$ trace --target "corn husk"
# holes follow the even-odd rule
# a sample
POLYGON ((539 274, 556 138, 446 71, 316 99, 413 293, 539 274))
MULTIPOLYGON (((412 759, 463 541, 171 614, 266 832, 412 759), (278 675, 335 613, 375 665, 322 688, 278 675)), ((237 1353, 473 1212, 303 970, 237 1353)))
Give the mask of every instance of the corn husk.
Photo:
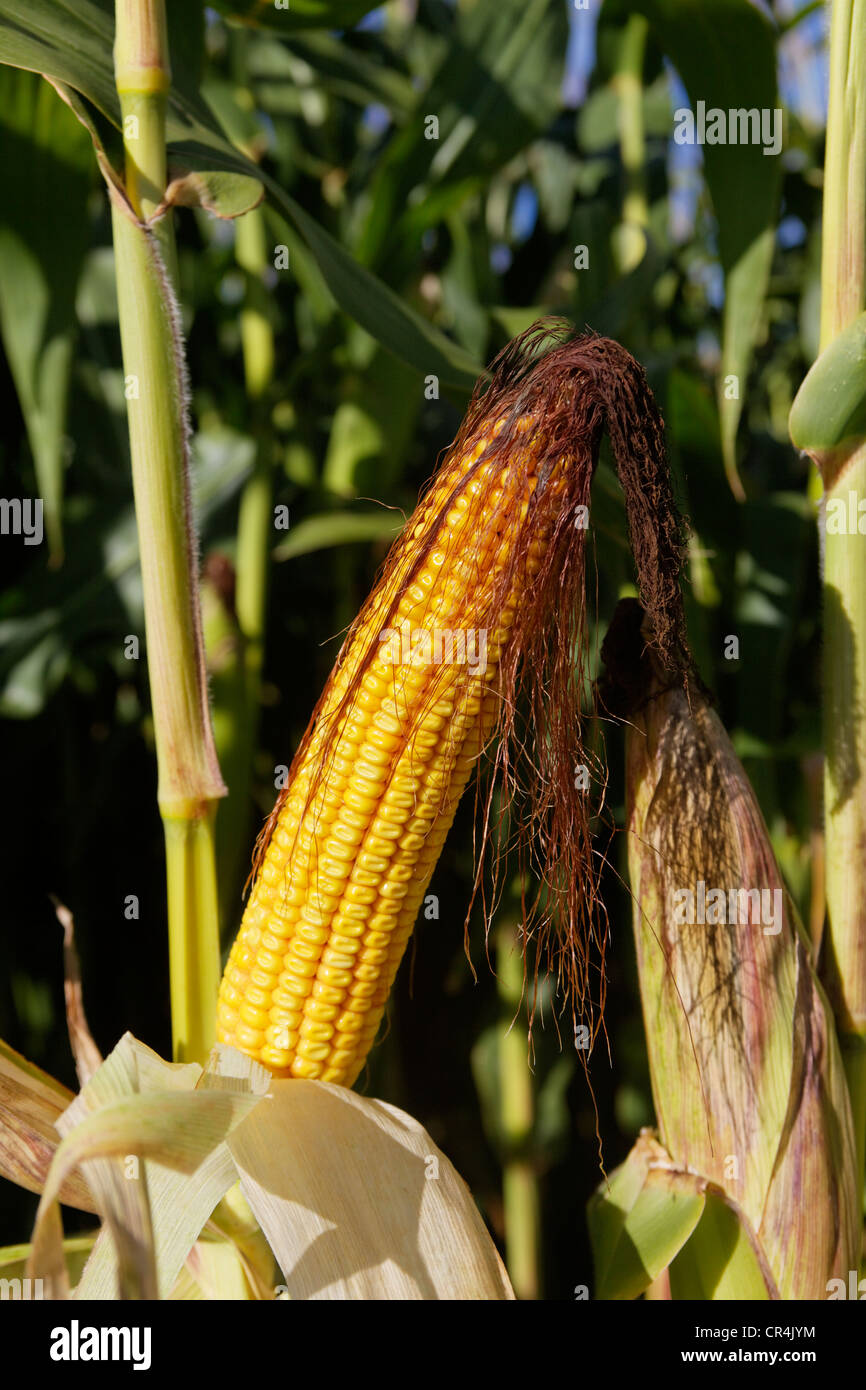
MULTIPOLYGON (((630 871, 640 986, 660 1140, 675 1166, 700 1175, 723 1191, 756 1240, 782 1299, 827 1298, 828 1281, 858 1267, 859 1223, 851 1110, 832 1015, 811 965, 809 944, 782 880, 756 798, 720 720, 699 691, 665 687, 650 659, 643 657, 645 703, 631 710, 627 738, 627 807, 630 871), (741 890, 761 890, 761 902, 730 898, 741 890)), ((710 1280, 701 1278, 696 1241, 689 1253, 695 1289, 672 1288, 676 1297, 742 1297, 723 1259, 710 1280)))

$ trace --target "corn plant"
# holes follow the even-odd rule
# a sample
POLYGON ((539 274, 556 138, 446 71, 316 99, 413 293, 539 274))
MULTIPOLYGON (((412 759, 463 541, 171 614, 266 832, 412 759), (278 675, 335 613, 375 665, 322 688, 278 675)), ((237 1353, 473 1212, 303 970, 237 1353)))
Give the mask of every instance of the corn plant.
MULTIPOLYGON (((263 55, 245 33, 232 50, 234 86, 198 84, 193 60, 202 17, 143 0, 78 0, 53 13, 47 0, 0 0, 0 61, 20 70, 22 109, 50 84, 75 128, 77 167, 89 142, 108 199, 166 881, 173 1061, 126 1033, 104 1060, 87 1027, 71 917, 63 907, 67 1025, 80 1087, 77 1095, 0 1043, 0 1172, 40 1197, 31 1243, 4 1253, 3 1267, 43 1279, 52 1298, 505 1298, 538 1296, 541 1201, 531 1142, 543 1104, 531 1073, 537 1037, 546 1029, 574 1048, 582 1083, 606 1038, 610 865, 615 856, 608 755, 616 724, 625 730, 624 809, 637 975, 655 1117, 588 1205, 598 1298, 822 1299, 860 1267, 866 1139, 860 762, 865 755, 856 694, 865 680, 859 538, 830 524, 835 507, 858 493, 863 450, 864 136, 857 97, 864 75, 860 0, 835 0, 824 201, 821 352, 791 411, 791 438, 821 470, 824 524, 826 928, 819 880, 804 926, 778 840, 701 677, 713 603, 713 564, 679 512, 662 417, 642 366, 611 334, 580 330, 542 303, 507 318, 506 344, 483 371, 471 313, 456 295, 457 343, 420 311, 426 280, 400 296, 388 283, 407 259, 396 226, 420 238, 433 208, 445 207, 464 284, 459 201, 492 159, 518 158, 508 129, 489 126, 479 171, 465 165, 469 122, 458 113, 424 183, 409 121, 406 168, 384 156, 354 259, 271 174, 251 92, 263 55), (376 381, 384 357, 454 393, 463 418, 348 631, 254 847, 248 899, 220 981, 219 922, 237 927, 236 880, 245 856, 263 680, 271 530, 281 471, 305 477, 304 447, 278 447, 278 352, 265 288, 274 215, 315 315, 334 302, 366 332, 345 342, 376 381), (351 1090, 372 1068, 399 970, 469 783, 475 828, 464 931, 494 945, 501 992, 495 1035, 508 1273, 464 1183, 425 1128, 404 1111, 351 1090), (253 453, 243 485, 232 561, 213 554, 200 572, 175 219, 190 213, 235 225, 234 255, 245 289, 237 330, 253 453), (100 1218, 99 1230, 64 1241, 60 1202, 100 1218), (617 600, 603 645, 592 598, 608 580, 617 600)), ((749 372, 770 276, 778 167, 720 149, 706 157, 725 279, 717 417, 720 467, 738 504, 748 501, 736 451, 742 402, 721 384, 749 372)), ((613 243, 617 276, 639 276, 654 252, 644 72, 660 42, 694 93, 704 66, 697 7, 646 1, 607 32, 623 188, 613 243)), ((489 21, 497 46, 475 115, 497 105, 499 83, 557 42, 562 15, 540 0, 510 16, 485 4, 460 8, 467 35, 482 53, 489 21)), ((409 110, 409 84, 349 60, 334 37, 302 38, 314 21, 353 23, 374 7, 362 0, 285 18, 303 56, 291 70, 302 100, 309 63, 409 110)), ((359 492, 365 431, 412 433, 399 381, 379 419, 348 387, 332 422, 323 474, 336 494, 359 492)), ((21 344, 11 362, 48 504, 52 564, 63 560, 63 477, 57 470, 64 390, 46 418, 21 344)), ((776 94, 767 23, 750 4, 723 6, 758 54, 742 100, 776 94)), ((393 537, 392 518, 341 515, 347 540, 393 537)), ((316 517, 290 533, 277 556, 315 548, 316 517)), ((478 80, 471 66, 443 79, 443 104, 478 80)), ((68 335, 45 364, 48 381, 71 370, 68 335)), ((708 64, 709 81, 733 100, 729 64, 708 64)), ((253 25, 260 8, 226 0, 220 10, 253 25)), ((511 123, 533 121, 520 85, 511 123)))

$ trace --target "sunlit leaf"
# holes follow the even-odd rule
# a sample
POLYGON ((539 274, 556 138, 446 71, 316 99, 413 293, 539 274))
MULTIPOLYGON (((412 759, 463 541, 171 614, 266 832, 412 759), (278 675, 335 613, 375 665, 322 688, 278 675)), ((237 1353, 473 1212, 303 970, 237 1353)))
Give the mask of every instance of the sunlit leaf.
POLYGON ((291 1299, 507 1299, 513 1296, 505 1271, 465 1184, 417 1121, 392 1106, 364 1098, 345 1088, 293 1079, 273 1082, 270 1096, 233 1135, 228 1143, 240 1171, 242 1188, 279 1261, 288 1295, 291 1299))
POLYGON ((596 1274, 595 1297, 603 1299, 633 1299, 640 1295, 668 1265, 693 1232, 705 1208, 705 1186, 697 1176, 676 1170, 662 1147, 646 1133, 637 1142, 625 1162, 599 1186, 588 1206, 588 1221, 596 1274))
MULTIPOLYGON (((444 384, 467 393, 483 369, 474 360, 360 264, 287 192, 236 150, 219 129, 213 114, 199 96, 189 96, 186 83, 172 88, 167 117, 167 135, 170 167, 173 157, 184 173, 224 171, 263 179, 276 208, 292 223, 308 246, 338 305, 390 351, 425 376, 434 374, 444 384)), ((0 0, 0 62, 41 72, 82 94, 119 129, 119 107, 114 85, 112 55, 113 27, 110 14, 96 0, 29 0, 0 0)), ((76 104, 76 112, 85 120, 88 114, 76 104)))

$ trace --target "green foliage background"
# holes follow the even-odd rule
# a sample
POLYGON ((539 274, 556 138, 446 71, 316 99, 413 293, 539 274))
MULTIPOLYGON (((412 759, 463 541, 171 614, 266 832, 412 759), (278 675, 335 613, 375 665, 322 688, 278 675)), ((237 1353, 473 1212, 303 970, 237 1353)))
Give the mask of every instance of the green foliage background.
MULTIPOLYGON (((290 508, 290 532, 274 534, 261 701, 251 789, 225 813, 244 846, 240 864, 223 854, 226 947, 238 925, 248 852, 274 797, 274 767, 289 763, 349 623, 370 587, 400 509, 407 514, 459 423, 475 368, 544 312, 619 338, 645 366, 665 416, 679 498, 694 527, 687 596, 693 647, 759 795, 787 880, 808 919, 816 806, 818 554, 805 465, 787 441, 787 409, 817 347, 817 280, 823 127, 804 97, 820 78, 820 27, 737 0, 618 3, 578 12, 563 0, 395 0, 354 28, 372 6, 362 0, 294 0, 288 13, 224 0, 213 10, 172 6, 175 88, 255 155, 281 193, 266 209, 268 247, 287 246, 291 266, 256 281, 236 264, 234 225, 195 210, 177 214, 180 290, 188 349, 202 558, 234 557, 239 499, 258 452, 274 462, 274 502, 290 508), (754 149, 705 148, 704 174, 671 143, 682 80, 693 102, 785 108, 785 152, 775 160, 754 149), (265 402, 252 409, 244 388, 238 315, 248 303, 262 305, 276 337, 276 371, 265 402), (648 19, 637 119, 624 113, 623 37, 637 14, 648 19), (647 205, 646 232, 623 229, 623 206, 635 187, 647 205), (622 156, 642 127, 639 168, 622 156), (427 116, 439 117, 439 140, 424 138, 427 116), (440 398, 424 393, 427 374, 441 378, 440 398), (739 636, 739 660, 725 657, 728 635, 739 636), (775 87, 779 63, 789 75, 782 101, 775 87), (736 400, 723 391, 730 372, 741 382, 736 400), (579 245, 588 247, 589 268, 574 269, 579 245), (253 9, 265 28, 236 22, 253 9)), ((0 732, 7 818, 2 838, 4 931, 0 935, 0 1037, 73 1086, 63 1010, 60 936, 49 893, 74 910, 90 1027, 105 1052, 127 1028, 166 1056, 170 1051, 164 882, 107 199, 86 132, 47 85, 28 72, 0 68, 3 181, 0 197, 1 496, 44 496, 52 543, 30 548, 11 535, 0 542, 0 732), (140 635, 144 660, 124 656, 127 635, 140 635), (128 895, 139 898, 139 919, 124 916, 128 895)), ((472 871, 472 797, 467 797, 434 878, 440 920, 420 921, 391 1004, 389 1030, 359 1085, 420 1118, 469 1183, 497 1240, 503 1238, 496 1040, 511 1017, 487 965, 480 929, 464 955, 463 924, 472 871)), ((590 1064, 594 1102, 566 1035, 561 1049, 550 1008, 535 1033, 537 1126, 529 1147, 544 1202, 543 1294, 556 1300, 593 1281, 583 1206, 599 1178, 598 1132, 609 1171, 652 1117, 620 842, 607 874, 610 1057, 599 1046, 590 1064)), ((601 632, 632 578, 619 493, 603 465, 593 499, 601 632)), ((211 647, 217 736, 230 742, 239 732, 231 612, 221 613, 228 640, 211 647)), ((71 29, 69 64, 110 24, 111 3, 85 0, 60 7, 71 29)), ((35 1203, 0 1184, 0 1243, 26 1239, 35 1203)), ((119 144, 98 78, 81 88, 110 158, 119 144)), ((19 4, 1 0, 0 60, 39 66, 15 48, 19 4)), ((608 731, 611 808, 622 823, 621 738, 608 731)))

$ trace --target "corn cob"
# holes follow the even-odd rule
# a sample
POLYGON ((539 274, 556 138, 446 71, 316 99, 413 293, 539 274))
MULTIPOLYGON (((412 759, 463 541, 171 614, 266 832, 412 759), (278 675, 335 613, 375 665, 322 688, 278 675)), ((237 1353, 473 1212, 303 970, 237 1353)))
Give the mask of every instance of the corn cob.
MULTIPOLYGON (((723 726, 700 691, 693 688, 690 702, 645 654, 647 631, 638 603, 624 599, 611 624, 601 653, 610 674, 604 698, 608 708, 626 716, 626 803, 637 962, 660 1138, 675 1169, 713 1183, 737 1209, 767 1272, 772 1297, 811 1299, 827 1297, 828 1281, 858 1266, 860 1237, 853 1123, 833 1017, 810 960, 810 945, 783 882, 756 798, 723 726)), ((701 1271, 716 1297, 741 1297, 742 1263, 733 1248, 701 1271)), ((670 1270, 675 1297, 696 1297, 694 1262, 701 1266, 701 1241, 696 1241, 687 1266, 670 1270)))
MULTIPOLYGON (((592 336, 538 352, 551 328, 542 324, 503 354, 488 391, 477 391, 460 434, 389 556, 383 575, 351 629, 260 841, 252 892, 221 983, 217 1034, 281 1075, 352 1085, 379 1029, 388 995, 462 792, 490 737, 498 732, 494 765, 512 785, 518 779, 523 743, 509 756, 518 692, 527 669, 531 675, 531 713, 541 765, 534 773, 532 825, 543 830, 542 873, 548 886, 561 876, 570 926, 560 964, 575 977, 585 972, 585 951, 573 927, 587 905, 579 893, 591 852, 585 798, 574 790, 573 768, 580 757, 578 694, 583 616, 584 530, 579 509, 587 508, 601 429, 611 412, 610 374, 624 369, 647 397, 640 368, 617 345, 592 336)), ((638 429, 661 427, 643 399, 638 429)), ((490 828, 492 801, 484 805, 482 847, 490 828)), ((628 464, 648 451, 641 435, 628 464)))

